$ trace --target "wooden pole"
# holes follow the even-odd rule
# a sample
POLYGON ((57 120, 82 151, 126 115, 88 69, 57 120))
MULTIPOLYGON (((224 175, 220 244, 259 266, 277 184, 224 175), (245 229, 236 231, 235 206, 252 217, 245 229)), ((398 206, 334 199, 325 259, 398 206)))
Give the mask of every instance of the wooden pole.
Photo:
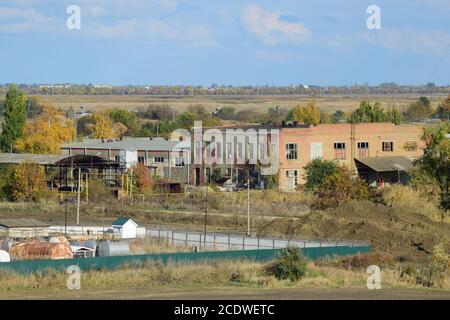
POLYGON ((81 168, 78 168, 78 184, 77 207, 77 211, 76 224, 79 225, 80 210, 81 194, 81 180, 82 182, 81 175, 81 168))

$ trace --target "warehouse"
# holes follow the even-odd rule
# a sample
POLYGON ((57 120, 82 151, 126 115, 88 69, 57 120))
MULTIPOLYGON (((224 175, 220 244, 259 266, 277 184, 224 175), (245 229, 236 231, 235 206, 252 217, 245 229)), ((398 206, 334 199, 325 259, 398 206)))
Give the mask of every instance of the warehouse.
POLYGON ((20 218, 22 219, 0 219, 0 235, 2 236, 14 238, 28 238, 45 237, 49 236, 49 224, 32 218, 26 219, 20 218))

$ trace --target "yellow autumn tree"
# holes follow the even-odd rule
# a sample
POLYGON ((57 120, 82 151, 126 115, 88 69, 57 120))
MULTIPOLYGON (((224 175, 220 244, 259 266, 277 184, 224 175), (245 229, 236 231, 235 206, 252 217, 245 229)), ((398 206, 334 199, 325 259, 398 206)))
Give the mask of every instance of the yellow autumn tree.
POLYGON ((72 141, 76 135, 73 121, 66 117, 62 111, 47 103, 44 103, 39 114, 34 120, 27 122, 24 131, 23 137, 16 142, 16 151, 21 152, 43 154, 59 154, 61 145, 63 143, 72 141))
POLYGON ((45 176, 45 172, 43 167, 33 163, 29 162, 25 162, 20 164, 16 167, 11 179, 10 188, 11 192, 11 196, 14 201, 38 201, 48 195, 45 176))
POLYGON ((102 139, 109 139, 118 138, 122 136, 127 132, 128 128, 124 124, 120 122, 114 123, 110 116, 109 111, 98 111, 93 113, 94 124, 92 128, 93 133, 92 136, 93 138, 102 139))
POLYGON ((292 111, 292 119, 301 123, 314 125, 318 125, 320 122, 321 117, 320 116, 320 110, 316 107, 316 103, 314 100, 312 101, 307 102, 306 106, 299 106, 295 107, 292 111))

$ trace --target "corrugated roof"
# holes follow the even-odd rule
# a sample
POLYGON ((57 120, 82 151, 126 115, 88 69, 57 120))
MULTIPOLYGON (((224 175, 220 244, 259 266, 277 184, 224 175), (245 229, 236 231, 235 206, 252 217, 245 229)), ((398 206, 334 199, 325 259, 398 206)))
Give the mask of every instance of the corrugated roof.
POLYGON ((112 223, 113 226, 121 226, 125 224, 126 222, 130 220, 130 218, 126 217, 120 217, 113 222, 112 223))
POLYGON ((110 141, 99 139, 86 139, 82 141, 76 142, 72 142, 63 144, 61 148, 75 148, 108 149, 128 150, 133 151, 141 150, 156 151, 160 151, 181 150, 181 148, 188 150, 190 149, 190 141, 168 141, 164 139, 160 138, 153 138, 152 140, 149 138, 130 138, 128 137, 122 140, 114 140, 110 141))
POLYGON ((15 219, 0 219, 0 225, 4 226, 8 228, 29 227, 47 227, 51 226, 49 224, 33 218, 19 218, 15 219))
POLYGON ((50 165, 55 163, 67 157, 67 155, 54 155, 32 154, 26 154, 4 153, 0 153, 0 163, 7 164, 19 164, 25 162, 31 162, 36 164, 45 165, 50 165))
POLYGON ((403 171, 407 171, 413 168, 413 163, 411 159, 403 156, 392 156, 390 157, 375 157, 359 158, 355 160, 378 172, 403 171))

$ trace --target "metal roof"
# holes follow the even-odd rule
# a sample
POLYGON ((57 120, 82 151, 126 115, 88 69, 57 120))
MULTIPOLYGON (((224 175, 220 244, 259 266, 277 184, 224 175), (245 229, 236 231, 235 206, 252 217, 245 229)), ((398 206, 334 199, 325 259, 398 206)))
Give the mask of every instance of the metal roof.
POLYGON ((391 156, 387 157, 375 157, 359 158, 354 160, 359 162, 377 172, 405 171, 407 171, 413 168, 413 163, 411 159, 403 156, 391 156))
POLYGON ((134 221, 127 217, 120 217, 110 224, 113 226, 122 226, 130 220, 135 224, 137 224, 134 221))
POLYGON ((49 165, 67 167, 73 166, 76 167, 86 165, 94 167, 118 167, 120 163, 103 157, 91 155, 55 155, 33 154, 0 153, 0 164, 19 164, 24 162, 28 162, 40 165, 49 165))
POLYGON ((55 163, 60 160, 67 157, 62 155, 54 155, 32 154, 26 154, 4 153, 0 153, 0 163, 7 164, 19 164, 25 162, 31 162, 36 164, 45 165, 50 165, 55 163))
POLYGON ((0 219, 0 225, 9 228, 34 227, 47 227, 51 226, 47 223, 38 220, 33 218, 18 218, 16 219, 0 219))
POLYGON ((159 151, 167 151, 176 150, 178 151, 182 149, 186 150, 190 150, 190 141, 169 141, 162 138, 133 138, 127 137, 122 140, 92 139, 86 139, 82 141, 71 142, 63 144, 61 148, 64 149, 72 148, 103 149, 112 149, 136 151, 138 150, 159 151))

